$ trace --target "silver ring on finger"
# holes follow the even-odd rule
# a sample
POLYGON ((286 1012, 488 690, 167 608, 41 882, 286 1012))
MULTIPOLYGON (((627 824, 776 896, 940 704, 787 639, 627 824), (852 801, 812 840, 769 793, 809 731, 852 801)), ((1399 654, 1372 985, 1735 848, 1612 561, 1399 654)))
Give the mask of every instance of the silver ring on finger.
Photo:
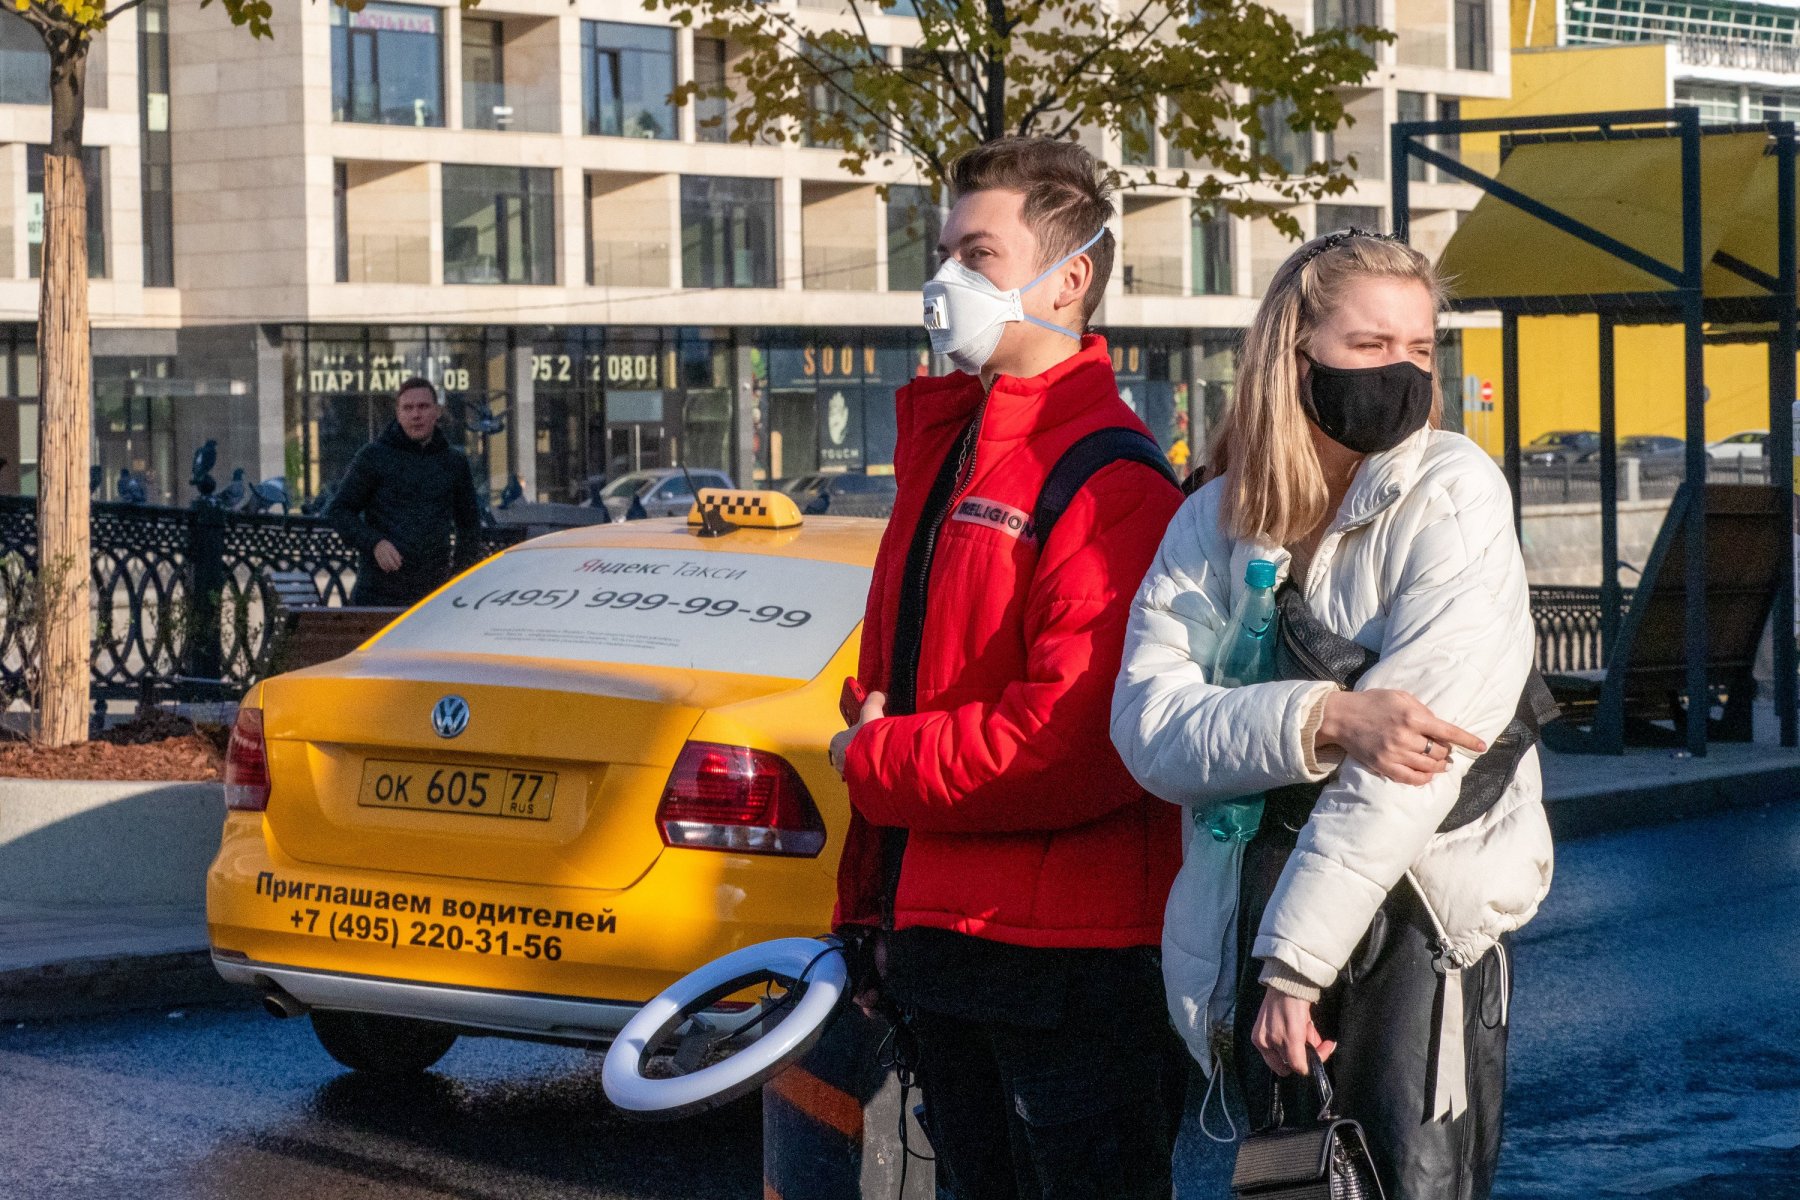
POLYGON ((1429 758, 1435 757, 1434 754, 1435 742, 1428 737, 1425 743, 1423 754, 1429 758))

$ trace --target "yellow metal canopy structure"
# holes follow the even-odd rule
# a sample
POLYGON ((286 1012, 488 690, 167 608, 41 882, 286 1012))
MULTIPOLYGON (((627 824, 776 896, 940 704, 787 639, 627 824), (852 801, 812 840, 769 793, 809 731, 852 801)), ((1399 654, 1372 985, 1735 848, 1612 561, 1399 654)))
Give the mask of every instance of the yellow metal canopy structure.
MULTIPOLYGON (((1619 579, 1614 331, 1619 323, 1680 325, 1684 330, 1686 595, 1706 595, 1706 477, 1704 347, 1708 338, 1767 342, 1769 349, 1770 435, 1766 451, 1785 520, 1793 522, 1793 416, 1800 337, 1800 229, 1797 225, 1796 125, 1787 121, 1702 127, 1697 110, 1690 108, 1395 124, 1390 134, 1395 232, 1405 238, 1410 222, 1409 185, 1414 160, 1484 192, 1449 240, 1439 261, 1457 309, 1500 311, 1502 319, 1505 471, 1514 491, 1515 519, 1522 526, 1518 348, 1521 316, 1588 312, 1598 316, 1602 565, 1600 596, 1603 647, 1612 647, 1623 608, 1619 579), (1499 169, 1490 176, 1438 147, 1499 138, 1499 169)), ((1800 682, 1794 637, 1773 638, 1775 701, 1784 746, 1800 745, 1800 682)), ((1709 697, 1707 605, 1689 604, 1684 634, 1688 697, 1709 697)), ((1777 632, 1795 629, 1794 548, 1790 542, 1772 617, 1777 632)), ((1685 735, 1691 753, 1705 754, 1707 721, 1689 718, 1685 735)))
MULTIPOLYGON (((1549 141, 1512 147, 1494 180, 1603 236, 1631 254, 1597 245, 1493 193, 1482 197, 1449 241, 1439 263, 1458 297, 1497 299, 1672 291, 1680 286, 1684 247, 1682 140, 1658 135, 1615 140, 1549 141)), ((1701 141, 1699 249, 1706 268, 1704 292, 1709 296, 1743 296, 1760 291, 1749 281, 1712 261, 1721 248, 1773 275, 1777 248, 1773 217, 1776 175, 1767 133, 1756 131, 1704 137, 1701 141)))

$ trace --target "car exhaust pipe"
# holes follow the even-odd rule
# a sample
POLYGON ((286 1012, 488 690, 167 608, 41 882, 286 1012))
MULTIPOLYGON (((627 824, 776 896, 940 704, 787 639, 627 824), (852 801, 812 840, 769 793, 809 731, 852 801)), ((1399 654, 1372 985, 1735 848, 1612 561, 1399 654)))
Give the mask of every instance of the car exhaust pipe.
POLYGON ((266 1012, 271 1016, 278 1019, 288 1019, 304 1015, 309 1011, 308 1006, 291 995, 277 988, 272 988, 262 995, 262 1004, 266 1012))

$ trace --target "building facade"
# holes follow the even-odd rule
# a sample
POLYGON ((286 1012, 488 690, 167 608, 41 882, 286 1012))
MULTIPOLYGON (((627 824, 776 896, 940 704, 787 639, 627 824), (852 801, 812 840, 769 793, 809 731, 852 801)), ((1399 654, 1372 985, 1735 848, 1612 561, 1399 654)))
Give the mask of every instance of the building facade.
MULTIPOLYGON (((633 0, 485 0, 479 5, 370 2, 355 13, 329 3, 280 6, 273 40, 255 41, 199 0, 152 0, 115 21, 95 50, 89 131, 97 461, 109 496, 121 469, 142 476, 153 502, 185 503, 192 450, 213 437, 224 472, 286 477, 298 497, 318 496, 388 418, 395 384, 414 373, 436 381, 447 403, 446 427, 494 493, 514 476, 538 499, 579 499, 596 478, 672 463, 725 468, 746 483, 821 470, 891 470, 896 386, 934 367, 919 322, 918 288, 933 271, 939 214, 908 165, 858 178, 825 148, 728 142, 729 104, 670 105, 678 83, 733 81, 737 48, 654 17, 633 0)), ((1168 446, 1224 403, 1238 334, 1291 243, 1268 223, 1213 215, 1174 189, 1142 187, 1121 197, 1118 264, 1097 323, 1112 344, 1123 392, 1168 446)), ((1499 0, 1280 0, 1275 6, 1301 26, 1371 24, 1401 30, 1364 86, 1345 91, 1352 122, 1329 137, 1284 136, 1273 149, 1297 168, 1326 154, 1355 156, 1349 192, 1294 212, 1305 230, 1388 225, 1388 124, 1457 113, 1468 100, 1507 94, 1509 13, 1499 0)), ((47 77, 33 31, 0 10, 0 182, 0 331, 0 491, 33 490, 36 440, 35 273, 42 228, 38 154, 48 135, 47 77)), ((1412 189, 1415 239, 1441 246, 1475 193, 1417 171, 1412 189)), ((870 36, 897 56, 921 35, 905 3, 870 21, 870 36)), ((842 21, 837 0, 785 0, 807 21, 842 21)), ((1122 169, 1179 166, 1161 144, 1122 169)), ((1117 163, 1117 145, 1092 147, 1117 163)))
MULTIPOLYGON (((1482 117, 1695 107, 1706 124, 1800 118, 1800 0, 1777 3, 1641 3, 1637 0, 1513 0, 1512 23, 1518 43, 1511 61, 1511 96, 1471 102, 1468 115, 1482 117)), ((1526 441, 1547 431, 1598 429, 1597 321, 1592 317, 1541 317, 1522 320, 1520 344, 1521 433, 1526 441)), ((1685 436, 1682 332, 1673 326, 1621 326, 1615 336, 1619 435, 1685 436)), ((1756 345, 1708 344, 1704 352, 1707 384, 1706 433, 1709 441, 1768 428, 1769 408, 1766 350, 1756 345)), ((1498 407, 1478 401, 1483 386, 1498 392, 1502 346, 1496 329, 1471 329, 1464 335, 1466 429, 1492 451, 1500 451, 1501 421, 1498 407)))

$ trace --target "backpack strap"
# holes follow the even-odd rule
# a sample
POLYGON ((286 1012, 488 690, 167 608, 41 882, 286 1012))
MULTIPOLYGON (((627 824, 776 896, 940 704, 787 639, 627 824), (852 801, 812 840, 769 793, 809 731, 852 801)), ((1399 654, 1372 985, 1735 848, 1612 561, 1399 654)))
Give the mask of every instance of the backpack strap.
POLYGON ((1174 487, 1180 486, 1162 450, 1152 438, 1134 428, 1120 426, 1101 429, 1084 436, 1068 448, 1053 466, 1033 509, 1032 526, 1040 551, 1047 543, 1056 524, 1080 491, 1094 475, 1104 468, 1121 461, 1135 462, 1152 468, 1174 487))

